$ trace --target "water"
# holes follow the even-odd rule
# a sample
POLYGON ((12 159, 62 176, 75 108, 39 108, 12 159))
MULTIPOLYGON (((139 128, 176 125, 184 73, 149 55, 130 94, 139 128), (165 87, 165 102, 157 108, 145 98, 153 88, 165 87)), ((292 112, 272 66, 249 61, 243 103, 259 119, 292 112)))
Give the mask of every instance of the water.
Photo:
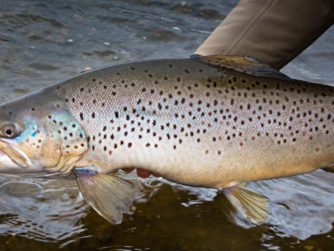
MULTIPOLYGON (((294 249, 307 250, 331 250, 334 246, 334 174, 320 170, 312 173, 283 179, 254 182, 248 185, 267 196, 271 202, 271 214, 269 224, 257 227, 238 215, 225 198, 212 189, 186 187, 160 179, 148 180, 130 211, 120 225, 111 225, 89 208, 79 194, 74 180, 37 179, 0 176, 0 250, 18 250, 29 248, 36 250, 55 249, 71 250, 75 249, 126 250, 286 250, 294 249)), ((235 5, 236 1, 174 1, 160 0, 96 1, 42 0, 36 1, 2 0, 0 4, 0 102, 5 101, 37 89, 78 73, 85 68, 155 58, 185 57, 191 54, 235 5)), ((334 84, 334 73, 333 69, 334 55, 333 49, 334 29, 332 28, 300 56, 282 70, 289 75, 305 80, 329 84, 334 84)))

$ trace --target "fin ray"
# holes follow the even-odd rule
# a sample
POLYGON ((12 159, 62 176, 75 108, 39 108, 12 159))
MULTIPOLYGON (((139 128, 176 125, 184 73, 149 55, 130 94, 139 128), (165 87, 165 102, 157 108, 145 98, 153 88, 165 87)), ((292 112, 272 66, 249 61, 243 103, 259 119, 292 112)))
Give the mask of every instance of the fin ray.
POLYGON ((242 215, 250 219, 254 223, 263 223, 268 221, 269 213, 268 214, 269 208, 269 203, 268 199, 264 196, 260 194, 243 187, 237 186, 229 188, 223 190, 225 195, 234 207, 238 209, 242 215))
POLYGON ((288 76, 266 64, 261 63, 258 59, 252 57, 242 56, 237 56, 215 55, 210 56, 204 56, 194 57, 195 60, 199 60, 203 63, 219 68, 224 69, 228 69, 254 76, 260 77, 264 77, 275 78, 281 80, 289 81, 291 80, 288 76))
POLYGON ((77 168, 76 171, 76 177, 79 188, 82 195, 89 205, 94 208, 95 211, 110 222, 114 224, 121 223, 123 217, 123 213, 127 213, 134 197, 136 189, 134 185, 128 181, 113 175, 109 175, 90 170, 90 172, 81 173, 85 169, 77 168))

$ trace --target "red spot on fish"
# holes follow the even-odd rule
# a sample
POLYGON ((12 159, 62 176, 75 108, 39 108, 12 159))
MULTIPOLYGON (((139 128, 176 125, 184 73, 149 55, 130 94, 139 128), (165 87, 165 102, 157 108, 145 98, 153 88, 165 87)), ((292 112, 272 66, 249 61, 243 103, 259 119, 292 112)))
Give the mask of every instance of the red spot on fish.
MULTIPOLYGON (((154 173, 152 173, 148 171, 143 169, 131 168, 122 168, 123 171, 127 173, 129 173, 133 171, 134 170, 136 170, 137 176, 141 178, 147 178, 151 175, 153 175, 155 177, 162 177, 154 173)), ((118 170, 114 171, 117 172, 117 171, 118 170)))
POLYGON ((137 176, 138 176, 142 178, 146 178, 150 176, 152 174, 150 172, 142 169, 137 169, 136 172, 137 172, 137 176))
POLYGON ((127 173, 133 172, 132 171, 136 168, 123 168, 122 170, 126 172, 127 173))

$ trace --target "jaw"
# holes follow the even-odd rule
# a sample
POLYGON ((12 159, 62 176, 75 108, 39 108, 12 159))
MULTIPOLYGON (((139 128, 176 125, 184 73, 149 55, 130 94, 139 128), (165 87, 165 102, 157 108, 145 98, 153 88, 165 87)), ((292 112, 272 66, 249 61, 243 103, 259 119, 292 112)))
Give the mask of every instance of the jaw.
POLYGON ((6 139, 0 139, 0 173, 9 174, 20 174, 40 172, 44 169, 36 161, 32 160, 21 150, 13 144, 11 144, 10 140, 6 139))
POLYGON ((14 174, 22 172, 24 168, 17 164, 13 161, 12 160, 12 159, 8 157, 8 155, 1 150, 0 151, 0 173, 10 174, 14 174))

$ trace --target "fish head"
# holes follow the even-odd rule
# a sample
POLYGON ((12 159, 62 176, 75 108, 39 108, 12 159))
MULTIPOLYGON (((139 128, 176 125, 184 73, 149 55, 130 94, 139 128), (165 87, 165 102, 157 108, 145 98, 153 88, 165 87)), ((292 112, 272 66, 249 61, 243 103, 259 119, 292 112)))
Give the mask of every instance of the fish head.
POLYGON ((30 97, 22 98, 0 106, 0 173, 14 174, 62 172, 59 170, 66 170, 74 165, 79 158, 87 149, 87 144, 85 134, 80 125, 67 110, 63 101, 57 99, 42 97, 34 94, 30 97))

